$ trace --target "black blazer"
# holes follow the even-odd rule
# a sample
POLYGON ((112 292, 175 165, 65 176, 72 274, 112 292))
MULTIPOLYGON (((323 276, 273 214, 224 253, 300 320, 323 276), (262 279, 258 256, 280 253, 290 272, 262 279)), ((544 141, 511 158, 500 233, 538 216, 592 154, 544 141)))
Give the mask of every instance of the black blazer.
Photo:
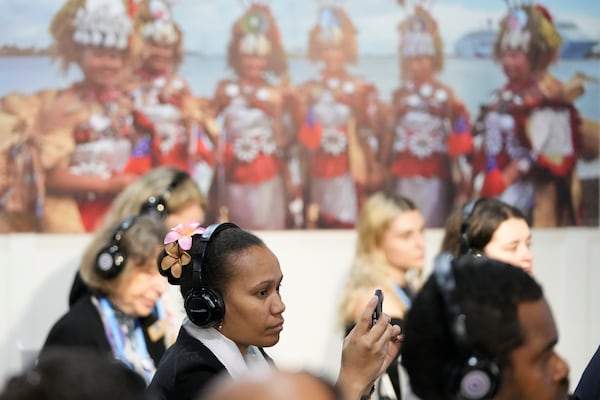
MULTIPOLYGON (((198 398, 212 380, 218 376, 227 373, 226 368, 204 344, 190 335, 185 328, 181 327, 176 341, 167 351, 160 362, 156 372, 148 388, 148 395, 152 398, 164 400, 190 400, 198 398)), ((266 360, 273 365, 273 361, 264 351, 260 349, 266 360)))
MULTIPOLYGON (((43 356, 46 351, 57 348, 83 348, 101 354, 112 354, 112 350, 106 335, 100 314, 88 295, 80 299, 55 323, 48 334, 39 356, 43 356)), ((157 365, 166 350, 163 337, 154 343, 148 335, 147 330, 156 320, 157 316, 151 315, 140 320, 149 354, 157 365)))

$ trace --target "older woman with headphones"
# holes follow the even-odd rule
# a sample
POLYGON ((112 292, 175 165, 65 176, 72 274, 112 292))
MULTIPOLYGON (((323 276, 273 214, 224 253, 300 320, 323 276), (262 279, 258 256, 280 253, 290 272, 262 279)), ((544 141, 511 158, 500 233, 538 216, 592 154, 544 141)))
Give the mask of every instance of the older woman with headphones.
MULTIPOLYGON (((165 354, 149 387, 149 391, 163 399, 194 399, 201 395, 215 378, 223 374, 236 378, 251 370, 258 371, 274 368, 274 362, 263 349, 277 344, 284 325, 283 314, 286 308, 280 294, 280 288, 283 277, 278 259, 261 239, 231 223, 214 224, 204 228, 197 223, 188 223, 172 229, 165 238, 165 247, 159 258, 159 270, 173 284, 179 285, 184 299, 186 315, 176 341, 165 354)), ((355 328, 345 339, 338 384, 348 399, 358 399, 370 389, 377 376, 381 374, 394 358, 400 347, 399 327, 390 325, 387 314, 372 326, 371 317, 377 303, 374 295, 367 304, 355 328)))
POLYGON ((101 230, 96 234, 82 260, 80 272, 82 280, 88 290, 54 325, 48 334, 40 355, 41 358, 58 348, 84 349, 114 357, 121 361, 143 377, 147 384, 152 377, 157 364, 167 346, 167 327, 165 313, 160 299, 167 289, 167 280, 157 272, 156 259, 161 249, 162 239, 166 229, 162 220, 149 216, 133 216, 125 219, 114 225, 101 230))

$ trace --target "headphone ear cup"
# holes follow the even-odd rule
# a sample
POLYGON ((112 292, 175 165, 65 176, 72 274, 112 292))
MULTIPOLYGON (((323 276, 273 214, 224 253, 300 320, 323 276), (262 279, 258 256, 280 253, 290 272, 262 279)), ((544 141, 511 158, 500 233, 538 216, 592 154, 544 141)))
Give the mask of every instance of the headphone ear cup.
POLYGON ((451 372, 451 376, 448 380, 452 387, 451 393, 458 399, 469 400, 479 400, 490 399, 494 396, 499 385, 500 371, 497 363, 493 360, 479 357, 471 354, 462 365, 456 365, 451 372))
POLYGON ((225 304, 221 295, 209 288, 204 287, 197 289, 192 289, 186 297, 184 304, 187 316, 196 325, 202 328, 207 328, 216 326, 223 318, 225 314, 225 304))
POLYGON ((141 206, 139 214, 144 215, 148 215, 153 216, 159 218, 164 218, 167 213, 166 200, 161 196, 152 196, 141 206))
POLYGON ((465 254, 469 255, 473 257, 484 257, 485 255, 482 251, 474 248, 469 248, 467 252, 465 254))
POLYGON ((99 252, 96 258, 95 268, 98 275, 105 279, 111 279, 117 276, 121 271, 126 261, 125 253, 120 252, 118 246, 112 245, 104 248, 99 252))

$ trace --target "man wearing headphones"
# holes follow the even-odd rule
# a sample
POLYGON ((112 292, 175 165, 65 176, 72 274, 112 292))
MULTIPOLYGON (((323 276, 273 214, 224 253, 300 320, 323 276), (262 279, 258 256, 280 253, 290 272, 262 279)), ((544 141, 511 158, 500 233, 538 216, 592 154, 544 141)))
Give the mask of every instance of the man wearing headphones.
POLYGON ((434 270, 417 296, 407 317, 402 348, 402 363, 408 373, 412 390, 421 399, 461 399, 470 400, 493 399, 567 399, 569 366, 554 350, 558 340, 557 329, 548 303, 539 284, 523 270, 482 255, 467 254, 455 260, 446 252, 436 257, 434 270))

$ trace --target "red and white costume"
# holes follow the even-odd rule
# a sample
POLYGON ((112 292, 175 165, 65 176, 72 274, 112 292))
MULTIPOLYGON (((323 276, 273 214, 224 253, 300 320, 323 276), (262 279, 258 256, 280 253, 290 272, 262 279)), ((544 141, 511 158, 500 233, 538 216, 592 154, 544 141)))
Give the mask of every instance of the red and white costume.
MULTIPOLYGON (((356 223, 359 206, 360 187, 357 187, 357 178, 353 173, 351 147, 356 146, 352 151, 364 152, 358 139, 362 127, 356 125, 362 122, 357 105, 366 105, 365 98, 376 99, 376 95, 371 97, 366 85, 356 78, 348 76, 340 78, 332 76, 309 82, 300 91, 304 93, 307 110, 299 137, 309 156, 308 162, 309 168, 309 201, 319 207, 319 224, 324 227, 351 228, 356 223)), ((365 184, 364 180, 359 184, 365 184)))
POLYGON ((553 181, 557 186, 559 213, 566 212, 573 206, 570 191, 571 182, 579 146, 579 115, 572 103, 544 96, 539 89, 538 81, 532 78, 526 85, 508 84, 494 93, 488 103, 482 107, 482 113, 476 126, 476 134, 482 134, 483 142, 476 166, 479 171, 485 174, 481 195, 486 196, 495 196, 508 203, 521 209, 527 217, 531 219, 536 200, 535 195, 535 184, 553 181), (515 181, 507 184, 499 174, 512 162, 516 163, 521 176, 515 181))
POLYGON ((226 103, 222 111, 223 123, 219 146, 222 151, 225 182, 216 182, 225 186, 225 204, 228 208, 230 220, 247 229, 284 229, 286 225, 286 199, 281 165, 277 152, 274 130, 274 118, 269 105, 273 88, 267 85, 257 87, 243 84, 238 81, 225 81, 220 84, 221 92, 225 95, 226 103))
POLYGON ((438 227, 443 226, 453 203, 455 191, 452 175, 452 161, 469 153, 473 149, 469 128, 469 117, 465 107, 454 95, 451 89, 437 81, 433 80, 417 86, 410 80, 395 92, 392 105, 393 121, 393 144, 390 171, 394 179, 392 185, 394 190, 404 196, 411 198, 419 207, 425 218, 427 227, 438 227))

